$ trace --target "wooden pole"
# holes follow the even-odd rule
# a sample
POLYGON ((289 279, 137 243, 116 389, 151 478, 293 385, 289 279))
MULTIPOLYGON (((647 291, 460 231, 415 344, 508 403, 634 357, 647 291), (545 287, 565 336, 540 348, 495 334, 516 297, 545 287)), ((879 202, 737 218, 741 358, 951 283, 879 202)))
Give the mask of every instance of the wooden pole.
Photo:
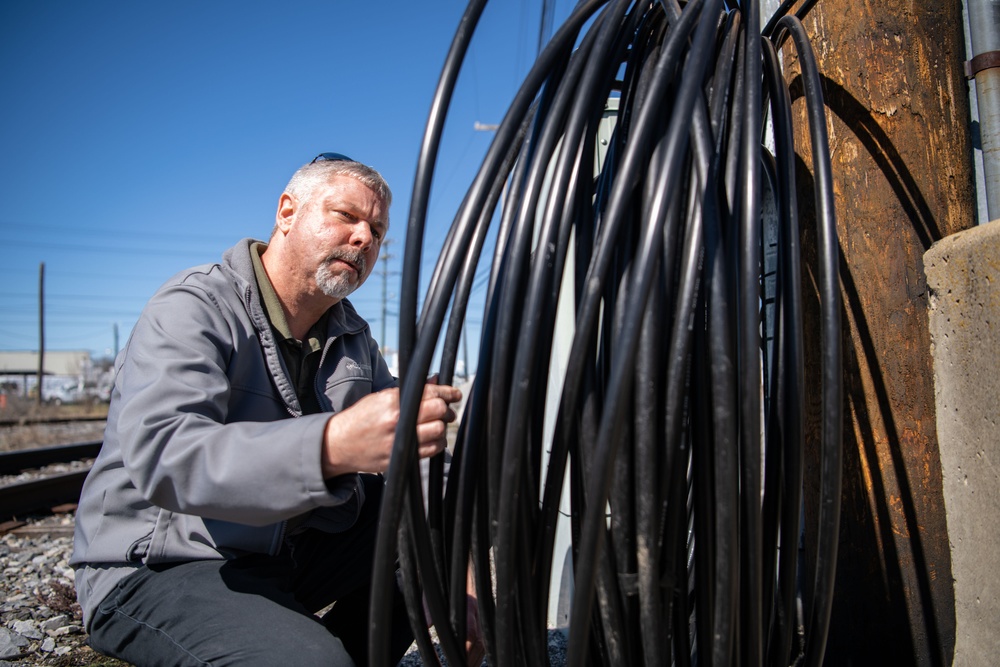
POLYGON ((36 402, 39 406, 44 400, 43 391, 44 364, 45 348, 44 303, 44 272, 45 266, 43 261, 39 268, 39 333, 38 376, 38 382, 36 396, 36 402))
MULTIPOLYGON (((804 19, 822 73, 833 164, 841 256, 845 365, 844 484, 836 585, 825 665, 951 665, 955 632, 954 597, 937 438, 923 255, 933 242, 975 223, 967 88, 961 72, 964 50, 961 4, 929 0, 885 0, 859 3, 852 0, 823 0, 804 19)), ((796 55, 787 44, 782 53, 792 67, 792 87, 799 90, 795 104, 801 176, 808 185, 811 160, 801 88, 795 72, 796 55)), ((807 465, 806 512, 815 511, 817 469, 807 465)), ((813 215, 803 214, 804 252, 814 252, 813 215)), ((813 192, 803 187, 799 204, 811 207, 813 192)), ((815 349, 810 351, 810 367, 819 367, 815 349)), ((807 534, 807 563, 814 540, 807 534)))

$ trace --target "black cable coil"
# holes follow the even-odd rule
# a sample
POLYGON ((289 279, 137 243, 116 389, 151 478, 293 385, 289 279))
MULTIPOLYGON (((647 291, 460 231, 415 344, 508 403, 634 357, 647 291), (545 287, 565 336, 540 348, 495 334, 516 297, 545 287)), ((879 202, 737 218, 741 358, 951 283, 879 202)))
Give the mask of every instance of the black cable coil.
POLYGON ((400 317, 401 413, 381 513, 369 627, 372 665, 387 664, 385 637, 397 559, 422 661, 439 664, 425 624, 425 603, 448 664, 465 664, 466 578, 471 556, 489 665, 547 665, 547 611, 556 527, 565 478, 570 486, 573 578, 567 665, 821 665, 831 610, 840 511, 842 406, 840 301, 832 178, 819 74, 800 18, 815 4, 807 0, 793 16, 786 0, 762 31, 757 2, 581 0, 542 52, 516 95, 450 228, 417 319, 417 296, 426 210, 440 137, 455 81, 486 0, 471 0, 444 65, 420 154, 407 232, 400 317), (477 375, 459 427, 446 487, 442 456, 432 461, 426 506, 414 451, 416 412, 446 317, 439 381, 450 384, 475 273, 498 205, 501 212, 486 299, 477 375), (810 134, 816 217, 814 279, 819 316, 804 324, 795 154, 790 95, 776 51, 789 36, 798 55, 810 134), (559 396, 549 389, 559 298, 575 303, 575 327, 559 396), (598 172, 594 169, 598 128, 610 98, 617 98, 617 123, 598 172), (816 451, 820 472, 815 512, 803 510, 805 452, 816 451), (804 342, 818 339, 820 371, 807 387, 804 342), (807 531, 816 535, 815 559, 807 563, 799 544, 807 531), (819 425, 807 450, 807 394, 819 425), (546 404, 559 405, 551 437, 544 435, 546 404))

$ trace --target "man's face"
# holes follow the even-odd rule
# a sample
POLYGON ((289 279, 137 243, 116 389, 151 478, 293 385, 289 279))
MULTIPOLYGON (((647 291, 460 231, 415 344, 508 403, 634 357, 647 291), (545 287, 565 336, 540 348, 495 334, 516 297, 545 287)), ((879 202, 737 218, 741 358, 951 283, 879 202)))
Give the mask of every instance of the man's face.
POLYGON ((369 276, 378 257, 382 240, 386 234, 388 213, 384 208, 382 200, 371 190, 355 178, 344 175, 335 175, 324 185, 317 187, 311 198, 302 204, 295 202, 297 208, 294 221, 289 231, 289 240, 294 246, 298 270, 306 272, 313 282, 313 287, 329 297, 339 301, 359 287, 369 276))

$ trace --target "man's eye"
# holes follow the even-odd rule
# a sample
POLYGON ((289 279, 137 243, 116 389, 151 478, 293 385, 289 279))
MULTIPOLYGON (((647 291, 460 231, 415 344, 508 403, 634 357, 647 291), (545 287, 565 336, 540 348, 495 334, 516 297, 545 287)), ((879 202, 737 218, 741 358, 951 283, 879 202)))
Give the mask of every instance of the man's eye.
POLYGON ((374 239, 378 241, 379 240, 381 240, 382 236, 381 232, 376 228, 375 227, 371 227, 371 233, 374 239))

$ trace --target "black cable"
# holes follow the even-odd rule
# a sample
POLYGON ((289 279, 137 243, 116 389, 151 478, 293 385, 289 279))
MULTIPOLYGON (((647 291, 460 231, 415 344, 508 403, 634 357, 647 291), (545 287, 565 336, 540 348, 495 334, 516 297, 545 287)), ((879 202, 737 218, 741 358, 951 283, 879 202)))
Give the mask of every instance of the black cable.
MULTIPOLYGON (((615 432, 620 430, 623 412, 619 399, 633 359, 646 300, 652 288, 651 278, 658 262, 659 245, 661 238, 659 223, 660 211, 666 208, 666 198, 662 196, 643 232, 635 273, 637 280, 635 299, 631 304, 619 355, 612 364, 608 395, 609 403, 602 417, 598 437, 597 463, 594 467, 593 496, 585 510, 579 562, 576 569, 576 586, 570 621, 571 634, 567 664, 583 665, 582 642, 574 641, 574 628, 584 627, 589 614, 594 585, 595 559, 599 551, 603 530, 604 504, 608 494, 610 460, 614 458, 615 432)), ((708 62, 708 45, 714 31, 714 22, 703 21, 696 26, 690 58, 682 71, 682 80, 677 99, 677 118, 689 118, 708 62)), ((669 182, 679 171, 688 139, 688 123, 674 123, 668 130, 659 171, 664 182, 669 182)), ((685 255, 685 278, 692 279, 699 252, 696 227, 692 227, 690 250, 685 255)), ((717 3, 711 0, 704 3, 692 2, 685 7, 685 12, 695 14, 703 9, 708 16, 713 16, 717 3)), ((685 329, 692 305, 689 299, 682 299, 678 304, 676 324, 681 321, 685 329)), ((637 126, 653 116, 653 106, 648 100, 641 111, 637 126)), ((608 215, 613 221, 617 202, 613 193, 608 215)), ((686 355, 686 349, 668 363, 686 355)), ((686 348, 686 343, 678 341, 677 347, 686 348)), ((679 337, 689 340, 685 332, 679 337)), ((624 193, 626 189, 615 190, 624 193)))
MULTIPOLYGON (((465 579, 471 553, 489 665, 545 664, 549 588, 565 478, 569 483, 573 597, 570 608, 568 664, 784 665, 797 661, 796 636, 810 665, 822 661, 830 613, 839 515, 841 394, 836 242, 822 101, 814 62, 801 56, 816 178, 822 386, 821 503, 815 522, 819 540, 814 580, 805 582, 798 542, 801 535, 805 405, 805 378, 794 144, 788 92, 773 45, 791 36, 800 54, 809 50, 803 29, 786 1, 762 32, 755 3, 708 0, 645 2, 588 0, 579 4, 539 57, 511 105, 449 231, 433 273, 419 321, 415 321, 416 279, 409 279, 399 349, 409 351, 402 379, 400 421, 382 509, 373 596, 372 638, 386 631, 385 599, 397 537, 406 598, 423 658, 436 663, 421 623, 425 602, 449 663, 464 661, 465 579), (413 423, 445 315, 451 312, 442 350, 441 381, 450 383, 469 299, 490 229, 498 221, 482 325, 477 375, 462 418, 443 502, 441 462, 433 462, 426 514, 413 453, 413 423), (576 305, 572 343, 555 385, 557 312, 568 299, 576 305), (597 169, 594 158, 608 98, 617 102, 617 119, 597 169), (804 635, 796 616, 800 598, 807 600, 804 635), (770 228, 763 235, 761 215, 766 202, 770 228)), ((435 152, 458 59, 449 58, 423 150, 435 152)), ((405 264, 418 267, 426 200, 419 196, 412 210, 405 264)), ((434 157, 422 154, 416 191, 428 192, 434 157)))
POLYGON ((819 527, 812 608, 808 615, 806 661, 808 665, 820 665, 823 659, 833 599, 833 587, 836 571, 843 467, 842 462, 842 368, 839 269, 839 257, 829 144, 826 129, 821 79, 805 29, 798 17, 786 16, 779 22, 775 42, 780 43, 782 31, 787 31, 792 38, 801 63, 813 157, 817 220, 818 286, 821 310, 820 323, 822 350, 821 363, 822 371, 822 437, 821 441, 819 527))
MULTIPOLYGON (((409 225, 400 321, 400 369, 402 376, 400 396, 400 415, 381 512, 373 571, 369 645, 372 663, 385 663, 387 647, 377 637, 388 630, 392 588, 395 584, 394 569, 396 528, 401 518, 407 480, 404 474, 392 474, 397 470, 406 470, 415 464, 413 443, 417 411, 438 332, 458 270, 457 258, 467 248, 473 219, 488 193, 506 144, 516 134, 522 118, 552 63, 572 40, 580 26, 601 3, 593 1, 580 4, 542 53, 515 99, 510 111, 501 124, 486 160, 472 187, 456 223, 453 243, 445 249, 438 264, 447 269, 433 281, 416 332, 418 337, 413 345, 408 338, 413 332, 407 314, 415 311, 417 281, 409 267, 419 267, 424 214, 418 209, 412 211, 409 225), (412 348, 412 369, 408 368, 406 351, 412 348), (419 337, 426 325, 428 331, 419 337)), ((428 190, 432 168, 422 168, 426 164, 433 165, 435 149, 438 144, 446 101, 450 96, 460 63, 471 36, 470 15, 477 17, 483 3, 475 3, 467 11, 448 56, 433 107, 417 178, 426 180, 427 187, 415 185, 414 192, 428 190)), ((442 626, 443 619, 435 618, 431 615, 440 632, 447 630, 442 626)))
MULTIPOLYGON (((471 0, 462 18, 448 54, 436 92, 429 117, 415 177, 407 237, 406 256, 411 260, 404 264, 399 323, 400 339, 399 356, 400 374, 404 375, 408 363, 415 319, 419 270, 426 211, 441 132, 460 67, 476 24, 485 6, 486 0, 471 0)), ((380 523, 373 566, 369 629, 369 654, 372 664, 379 665, 388 662, 388 645, 380 639, 380 629, 388 630, 391 620, 391 601, 393 588, 396 584, 393 572, 396 559, 395 538, 396 521, 380 523)), ((402 485, 392 503, 397 516, 402 502, 402 485)), ((410 598, 415 591, 416 581, 408 581, 403 584, 411 587, 410 598)), ((384 519, 386 513, 384 504, 379 516, 384 519)), ((404 465, 396 466, 404 470, 410 466, 404 465)), ((403 483, 405 487, 405 475, 400 473, 403 483)), ((394 445, 394 452, 402 448, 394 445)))
MULTIPOLYGON (((540 358, 547 359, 549 355, 536 342, 550 340, 554 324, 555 307, 549 287, 553 275, 561 275, 562 267, 554 261, 557 253, 565 257, 564 243, 568 242, 568 234, 560 233, 559 221, 567 228, 562 211, 551 206, 545 212, 539 232, 538 249, 544 255, 534 257, 528 289, 516 295, 517 302, 524 304, 512 380, 519 389, 513 393, 507 417, 500 505, 498 511, 497 548, 512 548, 516 514, 506 501, 516 499, 513 486, 523 483, 524 445, 539 442, 540 432, 527 432, 529 408, 536 401, 544 401, 544 379, 547 375, 547 364, 538 366, 535 351, 541 352, 540 358)), ((607 80, 604 52, 613 51, 616 29, 630 0, 620 0, 607 9, 598 20, 604 26, 598 31, 591 31, 575 55, 570 72, 561 85, 560 94, 550 113, 550 118, 560 120, 547 125, 539 138, 539 155, 551 155, 559 136, 565 137, 556 161, 556 178, 551 184, 549 202, 563 202, 573 173, 561 165, 579 164, 577 143, 583 138, 593 104, 606 99, 609 91, 598 84, 607 80), (563 122, 567 112, 563 110, 572 101, 577 102, 570 117, 563 122), (572 73, 573 68, 579 70, 578 76, 572 73)), ((521 205, 521 219, 533 218, 546 173, 538 166, 548 164, 549 158, 542 158, 529 178, 531 186, 521 205)), ((498 601, 505 599, 514 563, 506 560, 497 563, 498 601)), ((525 609, 537 606, 540 612, 543 605, 528 602, 525 609)), ((546 590, 540 599, 548 600, 546 590)), ((533 665, 541 656, 534 656, 533 665)))
MULTIPOLYGON (((759 139, 761 132, 761 48, 759 39, 749 37, 744 40, 746 93, 743 100, 740 154, 740 183, 738 205, 739 242, 738 301, 737 305, 740 394, 741 543, 740 562, 742 567, 740 597, 744 623, 748 626, 740 636, 743 641, 741 663, 749 667, 758 667, 762 662, 762 585, 763 555, 760 504, 761 462, 761 404, 759 390, 761 385, 759 313, 761 268, 759 211, 760 181, 759 139)), ((760 34, 759 3, 747 1, 744 6, 745 33, 749 36, 760 34)))
POLYGON ((801 343, 803 337, 800 251, 798 244, 798 202, 794 183, 795 159, 790 95, 784 84, 776 51, 769 40, 763 42, 766 79, 769 95, 775 145, 775 172, 778 195, 776 204, 779 214, 779 258, 776 303, 777 344, 774 355, 781 366, 775 374, 777 379, 771 421, 778 431, 774 436, 782 452, 781 465, 780 536, 778 570, 775 593, 778 598, 768 654, 768 664, 788 664, 795 630, 795 582, 802 495, 804 430, 802 397, 805 390, 803 351, 801 343))

